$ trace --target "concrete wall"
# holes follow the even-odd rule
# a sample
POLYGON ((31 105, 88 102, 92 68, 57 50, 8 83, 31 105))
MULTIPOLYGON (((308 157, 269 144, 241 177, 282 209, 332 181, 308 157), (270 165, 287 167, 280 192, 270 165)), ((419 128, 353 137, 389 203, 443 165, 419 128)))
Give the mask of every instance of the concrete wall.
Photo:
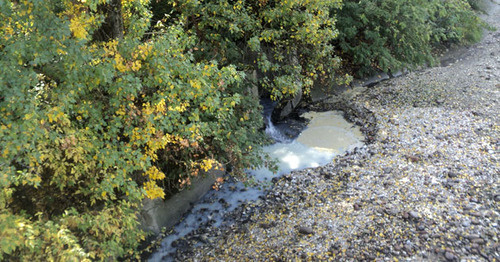
POLYGON ((154 233, 158 235, 163 227, 168 228, 174 226, 191 207, 193 203, 197 201, 209 191, 214 183, 217 177, 222 177, 225 172, 217 170, 208 171, 208 174, 193 179, 192 185, 168 199, 164 200, 159 198, 151 200, 152 199, 145 199, 138 218, 143 229, 154 233))

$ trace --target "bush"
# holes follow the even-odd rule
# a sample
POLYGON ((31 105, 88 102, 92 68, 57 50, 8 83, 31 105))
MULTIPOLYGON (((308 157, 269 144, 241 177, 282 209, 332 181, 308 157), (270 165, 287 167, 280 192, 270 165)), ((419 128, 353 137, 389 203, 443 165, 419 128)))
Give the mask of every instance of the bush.
POLYGON ((444 44, 446 45, 453 44, 459 44, 464 45, 473 43, 479 41, 482 35, 482 31, 486 26, 478 17, 469 3, 476 3, 473 5, 477 8, 477 1, 467 1, 469 2, 458 0, 444 1, 435 1, 431 12, 432 42, 433 46, 444 44))
POLYGON ((392 72, 425 64, 434 64, 432 53, 434 47, 441 44, 457 43, 464 44, 479 40, 483 27, 479 20, 466 1, 458 0, 407 1, 389 0, 363 0, 359 1, 345 0, 343 8, 337 11, 339 36, 335 42, 337 46, 337 55, 342 57, 345 66, 359 76, 369 75, 379 71, 392 72))
POLYGON ((226 163, 240 169, 261 163, 260 153, 252 148, 261 143, 262 136, 256 131, 262 126, 258 101, 245 95, 246 89, 242 82, 244 75, 233 66, 223 66, 214 61, 196 62, 189 50, 194 48, 195 40, 175 24, 155 31, 155 35, 143 42, 150 15, 143 1, 110 1, 104 4, 100 1, 60 1, 25 0, 0 4, 0 53, 0 111, 2 115, 0 125, 0 259, 73 260, 116 258, 132 253, 145 235, 139 228, 136 218, 142 198, 164 197, 163 186, 170 184, 176 186, 188 184, 191 176, 226 163), (123 17, 122 21, 112 22, 114 17, 123 17))
POLYGON ((236 173, 264 163, 259 146, 265 138, 258 130, 263 126, 258 97, 250 94, 252 85, 248 72, 256 72, 260 92, 279 100, 307 91, 317 79, 340 80, 340 56, 352 68, 364 74, 374 70, 394 71, 403 67, 432 62, 431 47, 444 41, 463 43, 476 40, 480 31, 479 22, 464 1, 452 0, 415 1, 375 0, 347 1, 341 10, 341 0, 280 1, 257 0, 155 1, 152 7, 159 22, 150 27, 151 14, 147 0, 30 0, 0 1, 0 236, 0 260, 112 260, 132 254, 145 235, 138 227, 137 212, 144 198, 164 197, 168 190, 186 186, 203 171, 227 165, 236 173))
POLYGON ((177 1, 171 0, 153 3, 153 11, 155 19, 160 19, 167 15, 165 22, 175 21, 175 17, 183 22, 185 30, 197 36, 197 50, 194 52, 198 61, 205 61, 211 59, 215 59, 224 65, 235 64, 238 70, 248 73, 256 71, 260 92, 269 95, 276 100, 285 99, 300 92, 307 92, 312 85, 314 80, 320 76, 331 79, 338 78, 336 75, 340 60, 332 55, 334 49, 331 43, 338 33, 335 27, 335 20, 330 14, 329 10, 341 7, 341 1, 322 0, 302 1, 296 0, 282 1, 260 0, 238 0, 177 1))

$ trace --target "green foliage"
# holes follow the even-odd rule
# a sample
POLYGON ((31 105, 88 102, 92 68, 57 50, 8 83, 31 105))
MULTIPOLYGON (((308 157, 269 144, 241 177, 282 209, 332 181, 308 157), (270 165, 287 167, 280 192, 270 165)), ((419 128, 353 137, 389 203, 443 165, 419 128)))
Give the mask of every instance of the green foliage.
POLYGON ((0 32, 0 113, 0 258, 18 258, 22 260, 98 260, 131 254, 145 235, 138 227, 137 212, 144 197, 154 198, 165 196, 161 184, 188 185, 191 177, 222 164, 232 165, 238 170, 260 163, 259 151, 251 147, 259 144, 262 137, 257 131, 262 125, 258 101, 245 95, 246 88, 242 85, 243 75, 230 65, 224 66, 214 61, 196 62, 190 50, 196 41, 179 26, 173 25, 155 31, 156 35, 145 41, 141 41, 147 29, 149 14, 146 1, 123 1, 124 35, 122 39, 94 40, 93 35, 107 16, 99 7, 104 1, 59 1, 26 0, 13 2, 1 1, 0 32))
POLYGON ((197 38, 197 49, 195 53, 197 60, 203 61, 216 58, 222 65, 233 64, 240 70, 248 73, 254 70, 258 72, 258 84, 262 92, 267 92, 273 98, 279 100, 309 89, 318 76, 325 78, 334 78, 340 61, 332 55, 334 49, 331 43, 338 33, 335 27, 335 20, 330 14, 329 10, 341 7, 341 1, 321 0, 301 1, 297 0, 279 1, 257 0, 238 0, 177 1, 172 0, 160 2, 152 7, 157 19, 166 14, 165 23, 170 22, 169 18, 175 17, 181 20, 185 26, 186 31, 193 33, 197 38))
POLYGON ((469 3, 473 3, 476 9, 478 6, 478 1, 470 1, 453 0, 449 1, 436 1, 431 13, 431 22, 433 45, 454 43, 461 44, 470 44, 479 41, 482 35, 482 31, 487 26, 482 22, 481 22, 469 3))
POLYGON ((466 1, 458 0, 407 1, 391 0, 363 0, 359 1, 347 0, 341 10, 337 10, 339 36, 336 41, 338 46, 337 54, 342 57, 345 64, 353 72, 361 76, 371 74, 375 71, 393 72, 404 68, 411 68, 417 65, 428 64, 433 64, 432 50, 437 45, 446 42, 453 42, 463 44, 479 40, 483 27, 479 20, 466 1))
POLYGON ((376 0, 347 1, 341 10, 341 0, 288 0, 284 1, 258 0, 154 1, 150 13, 148 0, 0 0, 0 143, 0 259, 37 260, 112 260, 132 254, 145 235, 138 227, 137 212, 144 198, 165 197, 165 190, 188 185, 192 177, 210 169, 228 165, 235 173, 264 163, 259 146, 264 138, 258 130, 263 126, 258 97, 251 94, 251 79, 246 75, 255 71, 260 91, 276 99, 283 99, 308 90, 316 80, 339 80, 340 58, 362 74, 374 69, 387 71, 432 61, 431 46, 444 41, 464 43, 477 40, 481 26, 465 1, 453 0, 412 1, 376 0), (151 16, 162 20, 153 28, 149 27, 151 16))

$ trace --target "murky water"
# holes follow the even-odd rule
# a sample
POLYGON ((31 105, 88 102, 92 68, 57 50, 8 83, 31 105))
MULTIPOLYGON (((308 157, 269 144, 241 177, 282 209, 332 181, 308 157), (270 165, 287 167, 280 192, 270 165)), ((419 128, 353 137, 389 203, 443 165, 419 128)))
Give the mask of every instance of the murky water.
POLYGON ((302 116, 311 120, 311 121, 307 128, 300 135, 296 140, 297 142, 314 149, 323 152, 330 152, 336 154, 341 154, 358 146, 362 145, 361 140, 363 139, 363 135, 358 127, 354 127, 352 123, 347 122, 343 117, 341 111, 330 111, 326 112, 309 112, 302 115, 302 116))
MULTIPOLYGON (((278 160, 279 173, 275 174, 265 168, 247 171, 257 181, 263 182, 270 181, 273 177, 288 173, 293 170, 315 167, 327 164, 336 155, 341 154, 358 146, 362 146, 363 137, 361 131, 343 118, 341 112, 335 111, 327 112, 308 112, 302 116, 311 120, 308 126, 293 142, 284 138, 269 120, 267 134, 280 141, 263 149, 278 160)), ((174 232, 163 240, 161 248, 151 256, 150 261, 173 261, 171 256, 176 250, 176 240, 180 239, 203 225, 220 226, 224 223, 224 215, 232 211, 242 203, 256 200, 265 192, 259 187, 247 187, 241 182, 226 183, 219 191, 211 191, 204 196, 175 228, 174 232)))

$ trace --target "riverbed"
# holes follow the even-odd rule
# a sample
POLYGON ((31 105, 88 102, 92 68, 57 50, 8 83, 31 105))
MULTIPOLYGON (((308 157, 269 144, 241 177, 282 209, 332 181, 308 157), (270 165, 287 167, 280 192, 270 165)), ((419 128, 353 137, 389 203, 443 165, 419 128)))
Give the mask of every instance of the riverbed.
POLYGON ((213 190, 206 194, 201 200, 194 204, 191 210, 186 214, 181 222, 175 226, 171 233, 164 238, 160 248, 150 257, 149 261, 174 261, 176 250, 192 243, 187 243, 186 236, 196 235, 201 244, 208 241, 201 232, 207 227, 219 228, 235 221, 226 215, 234 211, 237 207, 258 201, 266 192, 266 186, 270 185, 272 179, 295 170, 318 167, 329 163, 335 156, 352 150, 357 147, 363 146, 363 135, 358 127, 346 121, 343 117, 343 113, 339 111, 328 111, 326 112, 308 112, 302 115, 309 123, 306 129, 295 139, 289 139, 283 136, 279 129, 269 121, 266 132, 278 142, 265 147, 264 151, 277 160, 278 172, 274 173, 266 168, 255 170, 248 170, 249 177, 255 182, 250 185, 230 179, 218 190, 213 190))
MULTIPOLYGON (((460 55, 437 67, 411 72, 404 76, 366 87, 356 87, 322 103, 319 108, 331 107, 345 109, 348 118, 361 125, 370 140, 369 144, 351 153, 335 157, 333 162, 321 167, 290 172, 273 183, 272 188, 258 204, 245 206, 232 214, 238 222, 223 230, 205 231, 207 243, 190 246, 175 256, 180 261, 362 261, 500 261, 500 183, 499 179, 500 135, 499 129, 500 117, 500 32, 492 31, 487 33, 481 42, 470 47, 457 50, 460 55)), ((500 29, 500 0, 485 1, 488 5, 484 19, 493 26, 500 29)))

